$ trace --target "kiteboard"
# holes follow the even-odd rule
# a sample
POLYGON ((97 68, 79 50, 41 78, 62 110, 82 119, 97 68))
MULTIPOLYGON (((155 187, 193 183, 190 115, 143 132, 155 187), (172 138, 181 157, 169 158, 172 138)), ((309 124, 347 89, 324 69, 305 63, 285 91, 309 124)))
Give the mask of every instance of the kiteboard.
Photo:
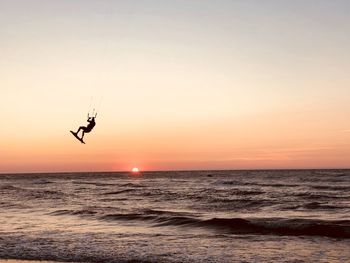
POLYGON ((81 143, 85 144, 85 143, 82 139, 77 136, 77 133, 76 133, 72 131, 70 131, 76 139, 78 139, 81 143))

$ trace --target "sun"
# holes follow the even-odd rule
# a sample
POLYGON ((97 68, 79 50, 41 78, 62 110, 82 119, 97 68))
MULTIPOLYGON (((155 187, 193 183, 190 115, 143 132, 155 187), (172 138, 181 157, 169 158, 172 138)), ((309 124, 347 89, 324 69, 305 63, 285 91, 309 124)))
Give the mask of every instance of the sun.
POLYGON ((137 167, 133 167, 135 168, 132 168, 131 172, 135 174, 139 173, 140 171, 137 167))

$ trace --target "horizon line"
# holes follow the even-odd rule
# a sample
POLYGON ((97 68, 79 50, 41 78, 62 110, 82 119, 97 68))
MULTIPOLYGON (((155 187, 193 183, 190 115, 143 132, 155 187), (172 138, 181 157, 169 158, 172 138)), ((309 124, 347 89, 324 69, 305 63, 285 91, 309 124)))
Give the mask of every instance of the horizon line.
MULTIPOLYGON (((242 169, 184 169, 162 170, 143 170, 139 172, 140 174, 144 173, 161 172, 188 172, 195 171, 193 172, 220 171, 300 171, 311 170, 309 171, 316 170, 350 170, 350 167, 346 168, 331 168, 327 167, 329 168, 264 168, 242 169)), ((127 170, 120 170, 116 171, 68 171, 46 172, 42 172, 44 171, 38 172, 0 172, 0 176, 3 175, 9 175, 26 174, 30 175, 31 174, 74 174, 79 173, 83 174, 92 173, 132 173, 131 171, 127 170)))

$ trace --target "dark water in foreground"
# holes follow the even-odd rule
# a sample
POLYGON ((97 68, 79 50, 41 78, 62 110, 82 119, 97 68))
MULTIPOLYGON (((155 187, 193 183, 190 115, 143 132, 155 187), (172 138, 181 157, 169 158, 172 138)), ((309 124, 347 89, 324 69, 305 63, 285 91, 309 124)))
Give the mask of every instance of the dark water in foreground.
POLYGON ((232 171, 150 172, 135 176, 125 173, 95 173, 0 175, 0 258, 47 260, 70 262, 350 262, 350 170, 321 170, 291 171, 232 171))

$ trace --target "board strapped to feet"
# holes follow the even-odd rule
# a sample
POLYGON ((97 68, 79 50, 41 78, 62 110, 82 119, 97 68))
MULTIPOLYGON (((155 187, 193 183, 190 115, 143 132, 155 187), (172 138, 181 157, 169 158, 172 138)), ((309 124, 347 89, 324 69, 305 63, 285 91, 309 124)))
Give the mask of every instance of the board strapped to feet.
POLYGON ((81 143, 85 144, 85 143, 82 139, 78 137, 76 133, 72 131, 70 131, 76 139, 78 139, 81 143))

